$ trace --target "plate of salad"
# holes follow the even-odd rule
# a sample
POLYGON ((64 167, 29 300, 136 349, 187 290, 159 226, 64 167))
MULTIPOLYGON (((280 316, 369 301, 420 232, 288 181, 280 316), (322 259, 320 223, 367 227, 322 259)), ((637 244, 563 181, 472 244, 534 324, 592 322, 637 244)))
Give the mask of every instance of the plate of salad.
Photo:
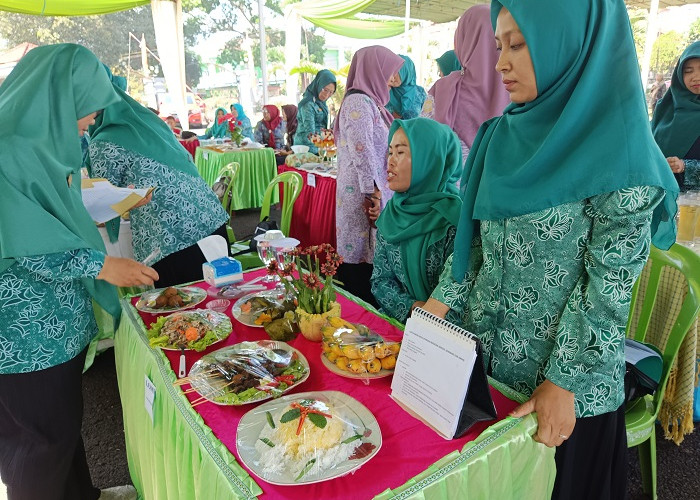
POLYGON ((242 405, 279 397, 302 383, 308 378, 310 371, 308 362, 302 353, 283 342, 266 340, 248 341, 222 348, 204 356, 193 365, 188 375, 190 386, 206 399, 218 405, 242 405))
POLYGON ((161 316, 152 324, 147 332, 150 347, 158 347, 167 350, 188 350, 203 351, 211 345, 228 337, 232 331, 232 324, 230 318, 222 313, 211 310, 197 309, 199 310, 177 312, 167 316, 161 316))

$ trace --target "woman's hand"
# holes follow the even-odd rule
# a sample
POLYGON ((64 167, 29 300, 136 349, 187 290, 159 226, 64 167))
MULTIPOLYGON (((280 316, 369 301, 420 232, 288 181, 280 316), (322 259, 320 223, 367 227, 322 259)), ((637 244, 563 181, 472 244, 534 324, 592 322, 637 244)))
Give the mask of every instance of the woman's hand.
POLYGON ((450 309, 447 305, 433 298, 429 298, 421 307, 423 309, 441 318, 445 318, 450 309))
POLYGON ((575 423, 574 393, 564 389, 546 379, 542 384, 537 387, 529 400, 515 409, 510 415, 517 418, 536 412, 538 420, 538 429, 533 439, 550 447, 559 446, 570 436, 574 429, 575 423))
POLYGON ((424 308, 426 302, 422 301, 415 301, 411 307, 411 312, 416 308, 424 308))
POLYGON ((683 160, 678 158, 679 157, 667 157, 666 159, 673 173, 680 173, 684 172, 685 168, 685 164, 683 160))
POLYGON ((108 256, 106 256, 102 269, 97 278, 108 282, 114 285, 122 287, 145 285, 153 285, 155 281, 159 279, 158 273, 152 268, 130 259, 108 256))

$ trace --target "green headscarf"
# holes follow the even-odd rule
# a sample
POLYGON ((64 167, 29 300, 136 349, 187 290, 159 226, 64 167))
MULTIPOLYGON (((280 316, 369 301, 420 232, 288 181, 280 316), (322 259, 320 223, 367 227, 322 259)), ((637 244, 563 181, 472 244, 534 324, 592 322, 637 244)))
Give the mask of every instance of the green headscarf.
POLYGON ((673 74, 670 89, 656 106, 654 112, 651 126, 657 143, 666 157, 675 156, 683 159, 700 135, 700 96, 693 93, 686 87, 683 81, 683 64, 688 60, 694 58, 700 58, 700 40, 685 49, 678 62, 673 74))
MULTIPOLYGON (((224 120, 220 123, 219 122, 218 112, 219 110, 223 111, 224 115, 229 114, 224 107, 220 107, 215 110, 214 116, 214 120, 208 130, 212 137, 217 138, 221 138, 228 137, 230 134, 228 121, 224 120)), ((239 117, 238 120, 242 120, 239 117)))
POLYGON ((424 89, 416 84, 416 73, 415 66, 412 60, 407 56, 398 54, 405 61, 399 70, 399 76, 401 80, 400 86, 391 88, 389 102, 386 107, 391 112, 395 112, 404 117, 415 117, 419 115, 427 95, 424 89))
MULTIPOLYGON (((94 222, 82 203, 80 178, 81 150, 77 120, 117 102, 118 98, 100 62, 87 48, 73 44, 59 44, 35 48, 22 58, 0 88, 0 113, 3 119, 0 123, 0 184, 2 188, 0 199, 0 273, 14 264, 16 258, 63 252, 89 247, 104 252, 105 247, 94 222), (72 185, 68 187, 67 178, 73 175, 72 185)), ((81 281, 95 300, 113 316, 118 317, 119 306, 115 289, 105 281, 85 278, 81 281)))
POLYGON ((394 120, 389 130, 389 144, 398 128, 402 128, 407 136, 411 151, 412 174, 410 187, 406 192, 393 194, 376 223, 383 237, 390 243, 400 245, 404 273, 407 279, 406 287, 411 296, 420 301, 426 301, 432 291, 426 272, 427 251, 430 246, 444 238, 450 226, 456 226, 460 217, 461 202, 454 181, 454 174, 461 169, 461 149, 458 137, 448 126, 426 118, 417 118, 408 120, 394 120))
POLYGON ((326 86, 331 83, 335 84, 337 89, 337 83, 335 75, 330 71, 326 69, 321 69, 316 75, 314 79, 307 87, 304 92, 301 100, 298 105, 298 110, 300 108, 309 102, 314 102, 324 111, 324 118, 321 122, 327 126, 328 121, 328 109, 325 101, 321 101, 319 98, 319 94, 323 89, 326 86))
POLYGON ((456 55, 454 50, 448 50, 438 58, 436 60, 440 70, 445 77, 454 71, 458 71, 462 69, 460 62, 456 55))
MULTIPOLYGON (((190 155, 182 146, 166 123, 158 116, 132 98, 117 86, 112 87, 121 99, 106 108, 97 118, 94 125, 90 127, 90 142, 101 141, 113 143, 146 157, 157 161, 171 168, 195 177, 199 175, 190 155)), ((90 165, 89 156, 85 164, 90 165)))
POLYGON ((462 182, 463 205, 453 261, 453 277, 460 282, 465 275, 472 237, 478 220, 499 220, 529 213, 633 186, 657 186, 666 190, 665 198, 654 211, 652 222, 653 243, 660 248, 669 248, 675 240, 675 220, 678 187, 651 134, 644 96, 638 75, 637 58, 628 16, 623 0, 530 0, 526 2, 514 0, 494 0, 491 5, 493 26, 503 5, 509 10, 523 33, 533 62, 538 94, 532 102, 508 105, 502 116, 487 121, 480 127, 466 162, 462 182))

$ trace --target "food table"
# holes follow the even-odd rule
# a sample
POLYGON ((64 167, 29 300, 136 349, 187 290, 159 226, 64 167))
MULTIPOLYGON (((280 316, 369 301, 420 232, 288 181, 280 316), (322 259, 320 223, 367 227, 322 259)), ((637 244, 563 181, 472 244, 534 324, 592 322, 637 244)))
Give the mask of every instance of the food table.
POLYGON ((329 243, 336 248, 336 181, 335 177, 311 173, 304 169, 283 165, 278 166, 278 172, 294 171, 302 175, 304 182, 303 188, 294 205, 290 229, 290 236, 299 240, 302 248, 312 245, 329 243), (315 186, 309 185, 308 176, 313 174, 315 186))
MULTIPOLYGON (((216 177, 221 168, 232 162, 237 162, 240 166, 235 181, 232 210, 261 207, 265 191, 270 182, 277 174, 276 162, 273 149, 269 148, 226 151, 215 146, 200 146, 195 152, 195 163, 202 178, 211 186, 218 180, 216 177)), ((273 195, 272 203, 276 203, 280 199, 276 191, 273 195)))
POLYGON ((199 140, 195 138, 196 139, 190 140, 179 140, 180 144, 188 151, 193 159, 195 158, 196 151, 199 146, 200 148, 200 144, 199 140))
MULTIPOLYGON (((537 499, 549 497, 554 479, 554 451, 531 440, 537 424, 534 415, 523 419, 503 418, 517 403, 491 388, 501 421, 477 424, 465 437, 450 441, 444 439, 402 410, 389 396, 391 378, 373 379, 366 386, 363 381, 341 377, 327 370, 320 360, 320 344, 310 342, 300 336, 290 343, 307 357, 311 376, 289 393, 324 390, 337 390, 350 395, 366 406, 376 417, 382 432, 383 444, 376 456, 352 474, 323 482, 298 486, 271 485, 253 475, 237 461, 236 430, 239 419, 255 405, 221 406, 206 402, 193 408, 190 403, 199 397, 198 393, 184 394, 181 388, 173 385, 180 353, 150 348, 140 313, 132 306, 135 298, 122 301, 123 317, 115 339, 115 358, 123 410, 128 463, 133 482, 141 497, 149 500, 168 499, 208 500, 242 498, 321 498, 325 499, 370 498, 455 498, 459 497, 537 499)), ((363 323, 391 337, 401 331, 368 309, 372 306, 342 295, 343 318, 363 323)), ((243 341, 268 338, 263 329, 247 327, 233 319, 233 332, 228 339, 209 347, 204 353, 186 352, 187 370, 205 353, 243 341)), ((254 278, 262 272, 246 273, 246 279, 254 278)), ((519 396, 502 388, 512 399, 519 396)))

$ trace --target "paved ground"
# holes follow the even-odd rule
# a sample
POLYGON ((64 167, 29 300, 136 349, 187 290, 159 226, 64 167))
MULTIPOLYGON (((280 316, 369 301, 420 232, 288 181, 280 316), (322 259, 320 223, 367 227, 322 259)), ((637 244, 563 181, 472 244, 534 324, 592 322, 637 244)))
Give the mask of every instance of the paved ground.
MULTIPOLYGON (((97 358, 93 366, 84 376, 83 388, 85 400, 85 415, 83 425, 83 433, 91 471, 95 485, 102 488, 131 483, 127 465, 123 429, 123 422, 116 378, 113 351, 109 350, 97 358)), ((658 499, 700 500, 700 433, 696 425, 696 431, 685 439, 680 447, 662 437, 657 437, 658 489, 658 499)), ((631 450, 629 459, 628 480, 628 500, 637 500, 647 498, 643 495, 636 451, 631 450)), ((236 234, 246 235, 251 233, 257 220, 257 212, 252 210, 240 212, 234 220, 236 234)), ((4 492, 0 486, 0 500, 5 500, 4 492)), ((657 436, 662 436, 661 431, 657 428, 657 436)), ((300 498, 305 498, 300 490, 300 498)), ((168 499, 173 500, 189 500, 185 499, 168 499)))

